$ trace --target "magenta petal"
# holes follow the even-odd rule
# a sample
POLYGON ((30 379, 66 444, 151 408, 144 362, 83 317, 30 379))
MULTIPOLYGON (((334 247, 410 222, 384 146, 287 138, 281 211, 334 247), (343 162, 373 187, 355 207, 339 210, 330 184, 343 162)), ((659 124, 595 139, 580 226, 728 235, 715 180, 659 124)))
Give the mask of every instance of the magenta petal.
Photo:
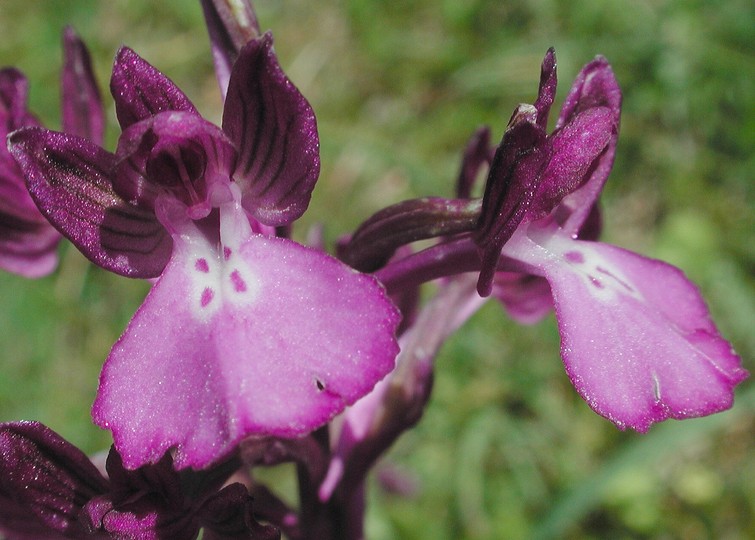
POLYGON ((175 237, 177 247, 173 259, 111 352, 103 370, 93 411, 94 423, 111 430, 126 467, 133 468, 158 459, 169 448, 176 447, 175 466, 203 468, 229 453, 242 438, 252 435, 297 436, 308 432, 323 424, 367 392, 393 368, 397 347, 394 336, 399 316, 374 278, 357 273, 328 255, 280 238, 246 237, 237 253, 227 248, 221 253, 197 231, 187 229, 175 237))
POLYGON ((547 160, 542 171, 531 206, 528 210, 527 220, 533 221, 549 214, 562 200, 565 196, 573 192, 590 179, 611 144, 615 145, 618 126, 614 124, 610 110, 606 107, 596 107, 587 110, 574 117, 568 124, 548 138, 546 145, 547 160))
POLYGON ((668 418, 678 419, 702 416, 728 409, 733 403, 733 388, 748 376, 730 345, 720 336, 696 287, 686 279, 680 270, 660 261, 649 259, 613 246, 598 243, 575 241, 563 236, 552 236, 540 244, 550 253, 543 270, 552 288, 562 342, 562 353, 567 372, 577 390, 593 409, 623 429, 629 427, 641 432, 647 431, 650 425, 668 418))
POLYGON ((495 274, 493 283, 492 296, 502 303, 510 317, 521 324, 535 324, 541 320, 553 310, 553 301, 550 287, 544 278, 537 276, 511 272, 500 271, 495 274))
POLYGON ((597 56, 593 61, 585 65, 577 76, 563 104, 556 126, 556 131, 570 122, 580 113, 588 109, 598 107, 608 107, 617 126, 619 122, 622 99, 621 91, 617 81, 608 61, 603 56, 597 56))
POLYGON ((101 145, 103 141, 105 126, 104 113, 99 91, 94 77, 89 53, 85 45, 70 26, 64 30, 63 40, 64 54, 64 63, 61 77, 62 95, 62 127, 64 132, 83 137, 101 145))
POLYGON ((130 125, 160 112, 169 111, 184 111, 199 114, 194 106, 185 94, 169 79, 128 47, 121 47, 117 54, 112 73, 110 85, 111 91, 115 101, 117 117, 123 130, 130 125))
POLYGON ((300 217, 308 206, 311 194, 319 174, 319 142, 314 112, 306 100, 281 70, 273 49, 272 36, 268 33, 247 44, 241 51, 232 71, 223 116, 223 129, 237 146, 239 157, 233 176, 241 188, 243 195, 242 205, 257 220, 267 225, 275 226, 286 225, 300 217))
POLYGON ((620 88, 613 72, 606 59, 599 56, 582 68, 572 86, 562 108, 556 127, 557 131, 575 120, 578 115, 592 108, 607 108, 613 123, 614 131, 605 151, 595 163, 589 176, 581 187, 564 198, 557 212, 563 228, 568 234, 576 234, 588 216, 591 208, 596 202, 612 168, 619 131, 622 97, 620 88))
POLYGON ((115 157, 86 139, 38 128, 25 128, 10 135, 9 148, 27 178, 27 184, 32 197, 46 218, 92 261, 106 269, 122 275, 147 278, 159 275, 167 262, 172 248, 171 239, 152 211, 128 203, 113 190, 110 176, 115 157))

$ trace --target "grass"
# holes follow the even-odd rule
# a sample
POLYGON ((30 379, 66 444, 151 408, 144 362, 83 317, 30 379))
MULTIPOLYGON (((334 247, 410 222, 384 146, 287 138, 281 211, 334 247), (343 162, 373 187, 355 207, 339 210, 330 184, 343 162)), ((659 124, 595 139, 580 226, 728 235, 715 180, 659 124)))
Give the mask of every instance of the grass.
MULTIPOLYGON (((755 254, 753 210, 753 11, 748 1, 489 1, 415 0, 404 2, 269 0, 256 3, 263 27, 273 29, 281 63, 316 109, 322 144, 322 176, 301 229, 326 217, 329 241, 350 230, 373 211, 400 199, 431 194, 450 196, 462 145, 478 124, 490 124, 499 138, 515 105, 534 99, 541 57, 551 44, 558 50, 561 100, 581 65, 600 52, 610 60, 625 94, 618 160, 604 194, 606 241, 678 264, 700 287, 719 326, 752 371, 755 348, 755 254)), ((518 327, 491 303, 442 350, 432 402, 418 428, 401 439, 381 467, 401 472, 418 487, 408 498, 390 494, 373 482, 367 532, 372 539, 617 538, 741 538, 755 535, 755 388, 749 380, 739 387, 734 410, 710 418, 662 424, 645 436, 621 432, 591 412, 571 388, 558 357, 558 335, 552 318, 534 327, 518 327)), ((0 273, 0 420, 39 419, 91 453, 107 447, 108 435, 91 426, 88 416, 102 360, 147 291, 146 284, 116 277, 89 265, 74 249, 63 245, 60 268, 53 275, 35 282, 0 273)), ((61 27, 72 23, 92 49, 100 83, 105 91, 114 51, 125 42, 176 81, 210 120, 219 120, 220 107, 199 6, 185 2, 70 0, 64 3, 4 0, 0 12, 0 64, 20 67, 31 79, 31 107, 48 127, 59 127, 57 84, 61 27)), ((118 135, 112 121, 107 140, 111 149, 118 135)))

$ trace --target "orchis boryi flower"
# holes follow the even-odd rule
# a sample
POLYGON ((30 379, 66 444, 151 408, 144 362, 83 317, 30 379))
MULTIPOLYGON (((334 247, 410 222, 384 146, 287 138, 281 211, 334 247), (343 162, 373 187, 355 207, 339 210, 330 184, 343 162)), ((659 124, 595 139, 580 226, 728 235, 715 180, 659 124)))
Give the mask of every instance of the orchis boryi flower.
MULTIPOLYGON (((582 69, 566 99, 552 134, 545 131, 556 88, 556 55, 550 49, 543 63, 538 97, 534 104, 518 106, 494 155, 487 147, 487 131, 478 132, 467 149, 459 183, 460 194, 467 195, 475 174, 487 162, 490 166, 483 201, 426 199, 402 203, 373 216, 341 248, 342 257, 358 268, 370 270, 395 294, 430 279, 479 270, 478 290, 484 296, 493 292, 519 321, 534 322, 554 306, 561 336, 561 355, 572 383, 591 408, 623 429, 629 427, 643 433, 655 422, 708 415, 731 407, 734 387, 748 376, 729 343, 720 336, 696 287, 675 267, 596 241, 600 226, 596 203, 612 166, 618 136, 621 95, 608 61, 600 56, 582 69), (396 247, 414 240, 443 235, 448 239, 421 252, 386 263, 396 247)), ((468 317, 480 304, 474 297, 454 308, 468 317)))
POLYGON ((561 350, 566 370, 576 389, 592 408, 622 429, 628 427, 644 433, 651 424, 669 418, 678 419, 708 415, 731 407, 734 387, 748 375, 730 344, 720 336, 696 287, 677 268, 607 244, 580 239, 596 237, 595 204, 612 167, 618 135, 621 98, 619 87, 606 60, 600 56, 583 68, 566 98, 553 133, 546 135, 546 124, 556 89, 556 60, 551 49, 543 62, 539 95, 534 105, 517 108, 491 165, 476 241, 481 250, 483 269, 477 289, 487 293, 494 270, 525 264, 529 274, 544 277, 550 287, 562 341, 561 350))
MULTIPOLYGON (((0 268, 27 277, 41 277, 53 271, 57 264, 56 249, 61 236, 40 213, 26 189, 23 173, 3 144, 0 148, 0 268)), ((85 137, 97 143, 101 143, 104 131, 104 118, 98 89, 94 81, 89 55, 83 43, 71 28, 66 28, 63 37, 64 62, 61 79, 62 117, 63 131, 85 137)), ((38 126, 39 122, 27 109, 28 83, 23 74, 15 68, 2 68, 0 72, 0 137, 4 141, 9 133, 26 126, 38 126)))
POLYGON ((288 225, 304 213, 319 172, 318 137, 312 108, 279 68, 270 33, 256 37, 239 49, 229 76, 221 129, 202 118, 186 95, 171 81, 127 47, 118 51, 110 84, 122 133, 114 154, 83 138, 29 126, 10 135, 10 150, 26 175, 29 191, 44 215, 93 262, 120 275, 159 279, 112 350, 103 369, 93 412, 95 424, 112 431, 116 448, 129 470, 157 461, 173 448, 176 468, 204 468, 232 452, 243 438, 252 435, 297 436, 319 427, 370 390, 394 366, 398 313, 375 278, 360 274, 326 254, 269 233, 288 225))
POLYGON ((281 536, 274 528, 256 523, 252 513, 252 500, 245 486, 239 483, 227 483, 238 464, 234 459, 200 473, 189 471, 179 473, 173 468, 171 455, 167 454, 157 463, 134 470, 126 470, 117 451, 112 447, 106 461, 106 477, 81 451, 44 425, 33 422, 0 423, 0 532, 9 540, 112 538, 192 540, 198 536, 200 528, 204 528, 203 538, 217 540, 273 540, 281 536))

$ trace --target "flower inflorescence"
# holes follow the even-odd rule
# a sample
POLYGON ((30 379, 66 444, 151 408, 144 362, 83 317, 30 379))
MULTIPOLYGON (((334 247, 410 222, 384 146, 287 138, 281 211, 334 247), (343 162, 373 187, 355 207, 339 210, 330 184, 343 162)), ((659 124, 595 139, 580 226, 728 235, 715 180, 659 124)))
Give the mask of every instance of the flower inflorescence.
POLYGON ((224 107, 222 126, 210 124, 171 79, 126 46, 116 54, 110 85, 122 134, 114 151, 102 148, 103 108, 84 43, 68 28, 64 33, 63 132, 45 130, 26 108, 26 78, 13 67, 0 70, 0 124, 8 139, 8 151, 0 151, 0 267, 32 278, 54 271, 59 237, 65 237, 96 265, 123 276, 155 280, 151 291, 106 359, 92 413, 95 424, 112 432, 114 445, 101 471, 82 452, 40 423, 19 422, 0 425, 0 529, 10 538, 195 538, 203 527, 205 538, 275 538, 283 531, 289 538, 362 538, 365 475, 385 450, 420 419, 430 395, 436 351, 489 297, 499 302, 513 319, 528 325, 555 309, 566 373, 588 406, 620 427, 645 432, 654 422, 708 415, 731 407, 734 387, 748 375, 728 343, 720 336, 696 287, 675 267, 600 242, 599 196, 613 165, 620 125, 621 92, 607 59, 598 56, 578 73, 551 133, 546 130, 557 87, 555 51, 545 53, 536 100, 516 107, 499 145, 492 145, 490 128, 478 129, 464 150, 454 198, 428 197, 400 202, 376 213, 338 243, 335 256, 290 240, 291 225, 305 212, 319 174, 319 142, 314 111, 278 65, 271 33, 262 33, 250 2, 202 0, 224 107), (250 475, 252 467, 292 461, 299 469, 300 507, 296 512, 250 475), (420 302, 420 286, 435 282, 432 299, 420 302), (473 186, 485 175, 484 196, 472 198, 473 186))

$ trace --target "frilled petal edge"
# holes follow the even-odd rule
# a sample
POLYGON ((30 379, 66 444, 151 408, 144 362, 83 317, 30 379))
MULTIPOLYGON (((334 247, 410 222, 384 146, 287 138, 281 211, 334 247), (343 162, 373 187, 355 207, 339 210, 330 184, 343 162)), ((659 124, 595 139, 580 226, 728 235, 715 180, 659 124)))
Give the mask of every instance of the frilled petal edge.
POLYGON ((730 344, 722 338, 710 318, 708 310, 696 287, 676 267, 605 244, 572 240, 559 234, 538 242, 548 255, 541 267, 552 289, 562 343, 562 354, 568 375, 579 393, 597 413, 609 419, 622 429, 629 427, 645 433, 652 424, 670 418, 680 419, 707 415, 727 409, 733 404, 733 388, 748 376, 730 344))

